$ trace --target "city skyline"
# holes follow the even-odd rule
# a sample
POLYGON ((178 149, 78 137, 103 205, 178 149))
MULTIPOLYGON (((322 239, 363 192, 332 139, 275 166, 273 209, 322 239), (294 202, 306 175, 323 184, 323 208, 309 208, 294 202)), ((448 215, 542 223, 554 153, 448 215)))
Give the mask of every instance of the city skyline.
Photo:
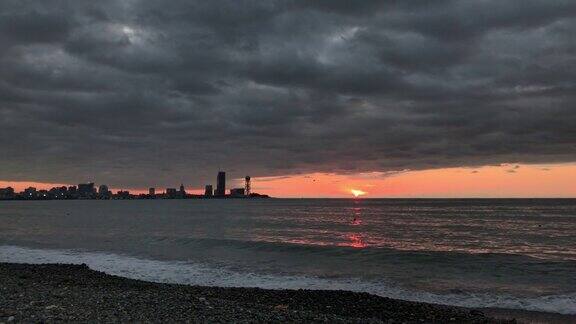
POLYGON ((98 184, 94 182, 90 182, 80 183, 76 185, 64 184, 53 184, 49 186, 46 184, 41 184, 40 188, 34 185, 30 185, 20 188, 15 188, 10 185, 4 187, 0 186, 0 200, 58 200, 81 199, 95 199, 99 200, 118 199, 183 199, 206 198, 269 198, 267 194, 262 194, 251 191, 251 176, 244 176, 244 183, 242 187, 226 187, 226 173, 223 171, 218 171, 216 182, 216 190, 212 190, 213 186, 210 184, 205 185, 204 192, 199 193, 186 190, 182 182, 178 188, 172 187, 165 187, 164 190, 154 187, 149 187, 145 193, 143 190, 132 191, 123 189, 114 189, 105 184, 98 184))

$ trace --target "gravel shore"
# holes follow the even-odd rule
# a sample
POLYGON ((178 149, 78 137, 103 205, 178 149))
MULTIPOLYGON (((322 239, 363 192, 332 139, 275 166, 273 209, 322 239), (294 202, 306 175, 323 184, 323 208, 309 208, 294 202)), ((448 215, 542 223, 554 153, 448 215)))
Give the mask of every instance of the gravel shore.
POLYGON ((269 290, 253 288, 222 288, 153 283, 113 276, 92 270, 84 265, 52 264, 38 265, 0 263, 0 322, 54 322, 59 321, 124 322, 129 321, 166 322, 302 322, 361 323, 505 323, 488 317, 478 311, 460 308, 395 300, 368 294, 342 291, 288 290, 269 290))

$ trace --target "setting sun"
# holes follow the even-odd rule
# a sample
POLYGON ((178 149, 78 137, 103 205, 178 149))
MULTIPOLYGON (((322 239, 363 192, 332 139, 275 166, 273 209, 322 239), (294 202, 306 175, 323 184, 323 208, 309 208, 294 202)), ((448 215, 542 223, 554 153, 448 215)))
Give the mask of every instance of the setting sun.
POLYGON ((358 197, 366 194, 367 193, 361 190, 353 189, 351 189, 350 192, 356 197, 358 197))

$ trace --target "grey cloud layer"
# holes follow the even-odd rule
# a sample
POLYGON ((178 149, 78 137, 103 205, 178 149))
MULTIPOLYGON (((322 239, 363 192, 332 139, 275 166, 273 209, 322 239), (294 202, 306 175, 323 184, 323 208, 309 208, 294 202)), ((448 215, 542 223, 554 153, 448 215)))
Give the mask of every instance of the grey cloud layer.
POLYGON ((0 179, 69 182, 91 179, 116 185, 145 186, 153 182, 160 185, 181 181, 197 185, 206 182, 219 167, 238 175, 270 176, 315 171, 343 172, 387 171, 516 162, 576 162, 576 2, 559 0, 459 1, 349 1, 341 0, 297 1, 183 1, 38 1, 4 0, 0 4, 0 179))

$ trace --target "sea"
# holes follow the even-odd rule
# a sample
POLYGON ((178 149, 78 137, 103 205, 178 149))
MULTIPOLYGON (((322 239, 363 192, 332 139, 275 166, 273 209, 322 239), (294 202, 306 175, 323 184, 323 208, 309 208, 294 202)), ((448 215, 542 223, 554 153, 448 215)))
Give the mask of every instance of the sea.
POLYGON ((550 312, 562 314, 576 314, 576 199, 218 199, 209 200, 191 199, 187 200, 140 200, 0 201, 0 262, 41 263, 85 263, 93 269, 120 276, 157 282, 234 287, 256 287, 278 289, 321 289, 357 291, 406 300, 470 307, 491 307, 550 312))

